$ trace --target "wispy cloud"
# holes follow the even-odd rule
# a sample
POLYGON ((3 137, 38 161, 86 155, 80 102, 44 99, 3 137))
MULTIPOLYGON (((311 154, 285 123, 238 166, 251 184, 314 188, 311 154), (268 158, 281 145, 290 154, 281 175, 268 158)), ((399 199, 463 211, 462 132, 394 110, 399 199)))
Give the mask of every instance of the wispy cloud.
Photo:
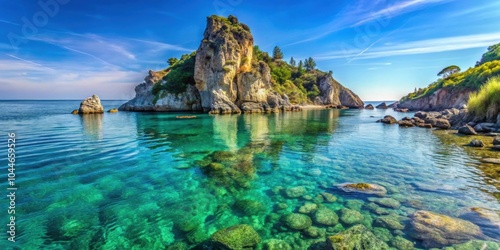
POLYGON ((285 45, 288 46, 300 44, 320 39, 336 32, 348 28, 354 28, 370 22, 382 19, 386 22, 392 18, 407 13, 421 9, 432 4, 442 3, 451 0, 408 0, 410 1, 399 2, 390 6, 384 1, 359 1, 347 6, 341 10, 334 16, 333 20, 317 28, 309 29, 306 33, 302 32, 301 37, 308 37, 285 45))
MULTIPOLYGON (((498 43, 500 40, 500 32, 498 33, 491 33, 461 36, 448 37, 407 42, 391 46, 383 46, 375 48, 371 51, 363 54, 358 57, 358 59, 381 58, 404 55, 425 54, 461 50, 475 48, 484 48, 492 44, 498 43)), ((337 51, 328 54, 318 55, 314 57, 317 60, 327 60, 343 58, 350 58, 360 53, 356 51, 337 51)))
POLYGON ((392 18, 396 16, 416 10, 421 8, 427 5, 437 3, 444 2, 450 0, 408 0, 410 1, 399 2, 393 5, 387 6, 374 12, 367 16, 362 17, 359 21, 352 25, 354 27, 359 26, 368 22, 376 20, 382 17, 388 18, 392 18))
POLYGON ((191 52, 195 50, 196 49, 191 49, 182 47, 182 46, 165 43, 160 42, 156 41, 151 41, 140 39, 129 39, 132 41, 138 42, 151 46, 152 48, 155 52, 162 51, 174 51, 191 52))
POLYGON ((0 22, 3 23, 9 24, 17 26, 21 26, 21 24, 16 23, 9 21, 1 19, 0 18, 0 22))

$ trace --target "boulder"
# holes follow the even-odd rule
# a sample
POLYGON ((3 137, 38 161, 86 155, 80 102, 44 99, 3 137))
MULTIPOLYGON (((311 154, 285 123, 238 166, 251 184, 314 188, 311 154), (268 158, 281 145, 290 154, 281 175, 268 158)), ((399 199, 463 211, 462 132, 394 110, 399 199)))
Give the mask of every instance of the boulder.
POLYGON ((117 113, 119 110, 115 108, 113 109, 111 109, 106 112, 110 113, 117 113))
POLYGON ((292 248, 286 241, 277 239, 271 239, 266 242, 265 243, 265 249, 268 250, 292 250, 292 248))
POLYGON ((384 102, 383 102, 375 107, 378 109, 388 109, 388 107, 386 103, 384 102))
POLYGON ((307 202, 299 208, 299 213, 308 214, 313 212, 317 210, 318 209, 318 205, 314 203, 308 202, 307 202))
POLYGON ((237 225, 222 229, 214 233, 210 238, 213 246, 217 249, 244 249, 251 248, 261 242, 261 239, 259 235, 251 226, 245 224, 237 225))
POLYGON ((365 106, 365 109, 374 109, 374 106, 371 104, 369 104, 365 106))
POLYGON ((297 186, 297 187, 288 188, 284 190, 284 193, 286 197, 291 198, 297 198, 302 196, 305 195, 306 191, 305 187, 301 186, 297 186))
POLYGON ((312 225, 312 221, 310 217, 306 215, 297 213, 293 213, 282 216, 282 220, 283 222, 288 228, 296 230, 303 230, 308 228, 312 225))
POLYGON ((321 225, 328 226, 333 226, 337 224, 339 219, 337 214, 332 210, 329 209, 325 207, 320 207, 314 214, 314 222, 321 225))
POLYGON ((471 222, 456 218, 451 217, 444 215, 422 210, 419 210, 413 214, 411 224, 412 228, 410 234, 413 238, 418 239, 423 241, 423 246, 427 248, 438 247, 442 247, 454 244, 459 244, 483 236, 483 235, 479 227, 471 222))
POLYGON ((78 110, 74 110, 70 113, 73 114, 79 114, 79 111, 78 110))
POLYGON ((395 214, 388 214, 390 215, 386 215, 380 216, 375 220, 374 225, 377 226, 393 230, 401 230, 405 228, 404 224, 402 222, 402 218, 399 216, 395 214))
POLYGON ((397 120, 393 117, 389 115, 385 115, 387 116, 384 116, 384 118, 377 121, 378 122, 384 123, 387 124, 392 124, 397 123, 397 120))
POLYGON ((415 126, 413 122, 410 120, 402 120, 398 122, 399 126, 402 127, 413 127, 415 126))
POLYGON ((444 129, 450 129, 451 126, 448 120, 444 119, 440 118, 442 119, 436 119, 434 123, 433 125, 432 123, 432 126, 437 128, 444 129))
POLYGON ((491 149, 495 151, 500 151, 500 145, 494 145, 491 149))
POLYGON ((345 184, 340 184, 338 187, 345 192, 355 192, 357 193, 372 194, 384 196, 387 192, 386 188, 382 186, 376 184, 362 183, 343 183, 345 184))
POLYGON ((400 236, 397 236, 391 240, 390 243, 391 246, 399 250, 413 250, 414 248, 414 243, 400 236))
POLYGON ((493 141, 493 145, 500 145, 500 136, 496 136, 493 141))
POLYGON ((472 139, 474 140, 471 140, 469 144, 468 145, 468 146, 473 147, 483 147, 486 145, 483 142, 483 141, 476 139, 472 139))
POLYGON ((462 126, 458 129, 458 133, 460 134, 469 135, 477 135, 477 132, 474 130, 475 129, 467 124, 466 124, 462 126))
POLYGON ((397 101, 393 103, 389 105, 388 104, 388 108, 397 108, 399 103, 399 101, 397 101))
POLYGON ((369 201, 372 201, 381 206, 390 208, 395 209, 399 208, 401 206, 400 202, 392 198, 369 198, 369 201))
POLYGON ((359 212, 355 210, 344 208, 342 209, 341 210, 341 215, 340 220, 345 224, 351 225, 360 223, 363 219, 364 218, 362 214, 359 212))
POLYGON ((366 249, 375 250, 386 250, 390 249, 388 245, 384 242, 379 239, 370 231, 366 227, 362 225, 356 225, 344 231, 339 233, 332 236, 327 237, 327 250, 362 250, 366 249))
POLYGON ((81 101, 80 107, 78 111, 78 113, 83 114, 104 113, 104 109, 98 96, 96 95, 91 96, 93 97, 86 98, 82 103, 81 101))

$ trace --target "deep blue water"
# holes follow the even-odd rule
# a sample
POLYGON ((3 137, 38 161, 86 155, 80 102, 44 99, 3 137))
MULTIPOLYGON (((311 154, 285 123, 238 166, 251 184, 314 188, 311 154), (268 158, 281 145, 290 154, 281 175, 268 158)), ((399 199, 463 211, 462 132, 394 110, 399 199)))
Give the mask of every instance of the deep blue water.
MULTIPOLYGON (((17 242, 13 245, 4 238, 0 239, 0 246, 3 250, 14 246, 30 249, 162 249, 175 242, 184 242, 191 247, 205 240, 217 230, 243 222, 254 227, 264 240, 273 238, 286 239, 293 246, 305 246, 315 241, 282 228, 275 218, 298 209, 309 197, 290 199, 275 190, 303 186, 311 198, 322 192, 329 192, 338 198, 337 202, 324 205, 337 212, 355 199, 366 206, 370 201, 368 197, 341 192, 336 186, 346 182, 365 182, 378 184, 387 188, 389 197, 401 202, 402 206, 392 212, 407 217, 417 210, 423 209, 458 217, 477 207, 500 210, 500 202, 494 197, 499 191, 478 167, 480 163, 476 157, 470 155, 460 146, 447 143, 443 136, 431 130, 384 125, 374 122, 387 114, 400 118, 411 114, 396 113, 391 110, 314 110, 275 114, 233 115, 216 115, 196 114, 196 119, 177 119, 180 114, 119 112, 115 114, 89 115, 70 115, 71 110, 78 108, 80 101, 0 101, 0 153, 3 187, 7 187, 7 133, 16 133, 16 187, 17 242), (205 165, 215 158, 214 151, 222 151, 230 155, 235 171, 223 176, 207 172, 205 165), (250 215, 238 205, 242 201, 258 201, 262 211, 250 215), (284 211, 275 210, 278 203, 288 204, 284 211)), ((363 224, 370 226, 377 215, 364 208, 359 208, 365 219, 363 224)), ((2 199, 0 212, 4 224, 8 223, 8 199, 2 199)), ((102 101, 106 110, 118 107, 124 101, 102 101)), ((418 241, 407 235, 405 228, 403 236, 419 245, 418 241)), ((390 237, 401 234, 390 229, 390 237)))

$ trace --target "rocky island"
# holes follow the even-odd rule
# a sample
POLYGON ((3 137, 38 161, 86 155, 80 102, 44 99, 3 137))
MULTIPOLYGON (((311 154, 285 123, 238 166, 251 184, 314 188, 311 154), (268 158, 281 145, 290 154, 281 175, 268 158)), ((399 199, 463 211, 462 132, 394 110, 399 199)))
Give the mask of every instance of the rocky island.
POLYGON ((239 22, 237 18, 233 16, 226 18, 214 15, 207 18, 207 24, 202 41, 197 51, 187 55, 182 56, 180 60, 174 58, 170 60, 171 66, 164 70, 155 72, 151 71, 141 84, 135 88, 136 97, 121 106, 118 110, 129 111, 191 111, 206 112, 214 114, 249 113, 274 112, 297 110, 300 105, 312 104, 338 108, 363 108, 364 104, 362 100, 350 90, 339 83, 332 77, 332 71, 327 73, 314 69, 315 63, 311 57, 297 65, 293 59, 288 63, 282 61, 283 55, 277 46, 271 59, 267 52, 262 52, 254 43, 253 37, 248 26, 239 22))

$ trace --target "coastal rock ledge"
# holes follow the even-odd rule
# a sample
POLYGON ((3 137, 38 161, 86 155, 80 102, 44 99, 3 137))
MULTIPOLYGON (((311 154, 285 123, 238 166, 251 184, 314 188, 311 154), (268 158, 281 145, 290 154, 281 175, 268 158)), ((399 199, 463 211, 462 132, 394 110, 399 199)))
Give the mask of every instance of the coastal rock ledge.
POLYGON ((96 95, 92 95, 91 97, 87 98, 83 101, 81 103, 78 112, 73 111, 73 113, 84 114, 104 113, 104 109, 101 103, 100 98, 96 95))
MULTIPOLYGON (((209 16, 207 20, 207 25, 200 45, 196 52, 176 63, 169 68, 161 71, 150 71, 144 82, 135 88, 136 96, 118 109, 122 111, 190 111, 207 112, 213 114, 253 113, 268 113, 284 111, 298 111, 301 107, 293 106, 286 94, 275 91, 270 67, 267 62, 257 60, 254 54, 254 39, 247 25, 241 23, 234 17, 227 18, 216 16, 209 16), (190 75, 180 80, 179 75, 190 75)), ((363 108, 364 104, 357 95, 334 80, 330 74, 318 79, 317 86, 320 93, 312 102, 316 104, 335 107, 363 108)))

